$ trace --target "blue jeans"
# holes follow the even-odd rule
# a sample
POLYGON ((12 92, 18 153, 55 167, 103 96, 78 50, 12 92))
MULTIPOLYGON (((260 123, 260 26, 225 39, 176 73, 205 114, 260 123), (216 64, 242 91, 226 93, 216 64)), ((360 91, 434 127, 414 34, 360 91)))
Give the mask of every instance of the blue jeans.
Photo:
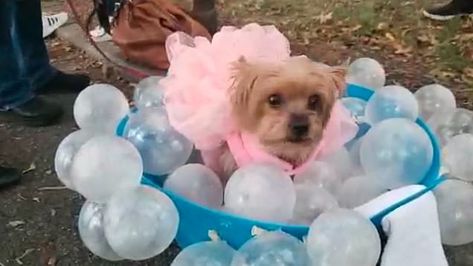
POLYGON ((42 87, 56 74, 56 70, 50 65, 47 50, 42 37, 42 30, 41 7, 40 0, 0 0, 0 110, 7 110, 22 104, 33 98, 35 89, 42 87))

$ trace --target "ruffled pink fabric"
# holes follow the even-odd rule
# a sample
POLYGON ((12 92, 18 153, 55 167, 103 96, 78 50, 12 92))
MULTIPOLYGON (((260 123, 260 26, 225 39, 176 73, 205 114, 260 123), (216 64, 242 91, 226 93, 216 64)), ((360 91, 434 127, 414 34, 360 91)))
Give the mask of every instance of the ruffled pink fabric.
MULTIPOLYGON (((279 165, 288 172, 292 174, 305 169, 306 164, 299 166, 293 166, 265 152, 253 136, 241 132, 236 128, 231 116, 230 89, 233 82, 231 68, 233 63, 243 56, 248 62, 261 61, 278 63, 290 58, 290 48, 288 39, 273 26, 261 26, 257 24, 249 24, 240 29, 233 27, 223 27, 220 32, 216 33, 211 41, 201 37, 191 37, 181 32, 170 35, 166 42, 166 48, 170 64, 167 77, 162 79, 160 83, 165 89, 165 102, 170 122, 174 128, 184 135, 194 143, 197 149, 202 150, 207 164, 212 168, 218 168, 217 161, 219 154, 214 154, 223 143, 227 143, 237 163, 240 167, 252 162, 271 162, 279 165)), ((328 154, 337 150, 354 137, 357 131, 357 127, 350 115, 341 104, 336 104, 333 110, 322 141, 313 153, 312 158, 328 154)))
POLYGON ((290 57, 290 47, 287 38, 273 26, 261 26, 257 24, 249 24, 240 29, 233 27, 224 27, 214 35, 211 42, 201 36, 193 38, 181 32, 175 33, 169 36, 166 42, 166 48, 170 62, 170 66, 167 77, 160 81, 165 90, 165 103, 172 126, 192 141, 199 150, 213 149, 221 145, 225 140, 235 129, 231 116, 229 89, 232 83, 231 65, 242 56, 250 62, 255 60, 260 61, 279 62, 290 57))

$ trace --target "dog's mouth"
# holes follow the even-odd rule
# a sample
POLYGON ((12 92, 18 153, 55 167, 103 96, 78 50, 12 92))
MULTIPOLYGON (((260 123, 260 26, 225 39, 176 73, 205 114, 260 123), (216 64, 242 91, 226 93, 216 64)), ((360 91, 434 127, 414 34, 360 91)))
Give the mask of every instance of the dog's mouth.
POLYGON ((312 142, 312 139, 308 137, 300 137, 290 136, 286 138, 286 141, 290 143, 297 144, 304 144, 312 142))

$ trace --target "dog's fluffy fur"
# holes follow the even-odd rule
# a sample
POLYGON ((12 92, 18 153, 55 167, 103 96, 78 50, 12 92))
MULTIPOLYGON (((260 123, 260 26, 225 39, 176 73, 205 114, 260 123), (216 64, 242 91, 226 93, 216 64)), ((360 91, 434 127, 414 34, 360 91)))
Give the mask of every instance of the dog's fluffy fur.
MULTIPOLYGON (((332 67, 312 61, 305 57, 293 57, 280 64, 248 62, 242 57, 235 65, 235 82, 231 92, 232 113, 241 131, 248 132, 255 135, 266 151, 294 165, 299 165, 307 160, 321 139, 325 127, 329 119, 332 108, 345 87, 345 67, 332 67)), ((227 147, 222 147, 220 161, 224 176, 229 176, 237 167, 235 162, 227 147)))

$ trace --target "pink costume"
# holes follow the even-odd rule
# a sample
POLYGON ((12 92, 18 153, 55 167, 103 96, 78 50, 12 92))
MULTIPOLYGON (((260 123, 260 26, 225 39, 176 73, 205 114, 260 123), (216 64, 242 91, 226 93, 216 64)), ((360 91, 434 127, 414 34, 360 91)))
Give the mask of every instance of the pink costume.
POLYGON ((312 155, 310 160, 302 165, 294 166, 264 151, 255 137, 236 128, 231 115, 230 90, 233 81, 231 70, 231 64, 236 61, 243 55, 248 62, 261 61, 279 63, 290 57, 290 47, 287 38, 273 26, 261 26, 257 24, 249 24, 240 29, 233 27, 223 27, 210 41, 202 37, 193 38, 181 32, 170 35, 166 41, 166 45, 170 66, 167 77, 160 81, 165 90, 165 102, 170 122, 174 128, 193 142, 197 149, 201 150, 206 164, 211 168, 215 169, 216 165, 215 151, 226 142, 239 168, 253 162, 270 163, 278 165, 288 173, 293 174, 304 170, 307 163, 320 156, 332 153, 340 148, 355 136, 358 128, 348 111, 339 102, 334 106, 329 122, 324 132, 324 136, 312 155))

